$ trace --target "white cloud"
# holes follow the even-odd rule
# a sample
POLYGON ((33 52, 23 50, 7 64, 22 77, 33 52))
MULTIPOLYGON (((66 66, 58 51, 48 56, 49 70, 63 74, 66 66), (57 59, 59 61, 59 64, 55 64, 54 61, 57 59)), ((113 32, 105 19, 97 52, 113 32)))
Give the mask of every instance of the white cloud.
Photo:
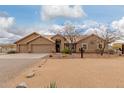
POLYGON ((48 20, 56 17, 60 17, 75 18, 80 18, 86 16, 85 12, 84 11, 81 6, 77 5, 79 6, 70 6, 64 5, 66 6, 62 5, 64 6, 57 6, 53 5, 55 6, 49 5, 50 6, 46 5, 44 6, 42 6, 41 15, 42 20, 48 20))
POLYGON ((87 29, 88 28, 87 25, 83 24, 76 25, 76 28, 79 29, 87 29))
POLYGON ((50 35, 51 33, 48 28, 48 27, 32 26, 34 27, 30 27, 20 28, 19 27, 14 29, 11 29, 9 32, 13 33, 20 36, 21 37, 23 37, 33 32, 38 32, 39 34, 46 35, 50 35))
POLYGON ((112 26, 113 28, 122 32, 124 32, 124 18, 123 16, 120 20, 114 21, 112 22, 112 26))
POLYGON ((87 29, 84 33, 84 35, 85 35, 98 34, 100 31, 101 33, 101 30, 97 28, 91 28, 87 29))
POLYGON ((83 22, 85 23, 84 24, 88 27, 97 27, 101 24, 93 20, 87 20, 83 22))
POLYGON ((52 33, 47 29, 49 28, 43 28, 37 26, 37 27, 22 28, 16 27, 18 28, 10 28, 6 30, 0 30, 0 43, 5 43, 3 44, 8 43, 13 43, 21 38, 22 38, 27 35, 33 32, 38 32, 40 34, 45 35, 49 35, 52 33))
POLYGON ((64 28, 63 30, 64 26, 55 24, 53 24, 53 26, 52 24, 48 30, 53 34, 59 33, 58 34, 62 32, 63 32, 64 28))
POLYGON ((59 33, 57 34, 64 32, 65 26, 67 24, 69 23, 70 24, 74 25, 76 30, 78 30, 82 31, 83 34, 84 30, 85 30, 89 27, 87 25, 83 24, 74 24, 69 21, 67 21, 64 23, 65 25, 61 25, 55 24, 48 26, 49 27, 48 30, 50 33, 50 34, 54 34, 59 33))
POLYGON ((35 31, 36 32, 37 32, 42 35, 50 35, 51 34, 49 30, 47 29, 49 28, 45 28, 37 26, 36 27, 26 28, 24 29, 25 33, 25 35, 31 33, 35 31))
POLYGON ((14 34, 8 32, 3 30, 0 30, 0 38, 8 38, 14 36, 14 34))
POLYGON ((9 17, 6 13, 2 12, 4 13, 0 13, 0 28, 8 28, 12 26, 15 22, 15 21, 14 17, 9 17))
POLYGON ((5 30, 6 30, 14 25, 15 21, 14 17, 7 16, 9 15, 5 12, 0 12, 0 29, 5 30))
POLYGON ((10 43, 8 38, 0 38, 0 44, 5 44, 10 43))
MULTIPOLYGON (((48 25, 44 27, 39 26, 41 25, 37 26, 29 27, 21 28, 23 27, 19 28, 21 27, 15 27, 15 18, 10 16, 5 12, 0 12, 0 43, 12 43, 21 38, 35 31, 36 32, 40 33, 41 34, 49 35, 54 34, 54 32, 56 33, 60 31, 63 31, 63 27, 65 26, 54 24, 48 25)), ((75 6, 71 7, 67 6, 60 6, 62 7, 60 8, 57 6, 60 11, 60 12, 59 11, 55 11, 55 15, 52 16, 56 17, 55 16, 72 17, 77 18, 82 16, 82 14, 79 14, 81 13, 82 9, 80 10, 81 7, 79 6, 75 6), (59 13, 62 12, 61 11, 62 8, 63 13, 64 11, 65 13, 64 15, 59 13), (70 11, 69 14, 66 12, 70 11), (67 9, 68 11, 65 10, 67 9), (76 13, 78 14, 73 14, 76 13), (77 12, 81 12, 79 13, 77 12), (70 14, 71 12, 71 16, 70 14)), ((84 26, 78 25, 78 26, 84 28, 82 27, 86 27, 84 26)), ((53 9, 52 11, 54 11, 53 9)))
POLYGON ((95 34, 101 37, 103 37, 106 33, 106 31, 108 27, 104 25, 102 25, 100 26, 98 27, 100 28, 96 27, 98 28, 94 27, 96 28, 91 28, 87 29, 84 33, 84 35, 88 35, 95 34))
POLYGON ((20 38, 20 36, 10 32, 2 30, 0 30, 0 43, 5 43, 3 44, 8 43, 12 43, 16 41, 16 40, 20 38))
POLYGON ((113 21, 111 25, 113 28, 114 29, 118 32, 120 33, 120 39, 124 40, 124 17, 121 18, 121 19, 114 21, 113 21))
POLYGON ((14 40, 14 39, 19 37, 19 36, 14 34, 14 33, 9 32, 10 29, 11 31, 11 27, 14 25, 15 21, 14 17, 7 16, 9 15, 5 12, 0 12, 0 43, 8 43, 14 40))

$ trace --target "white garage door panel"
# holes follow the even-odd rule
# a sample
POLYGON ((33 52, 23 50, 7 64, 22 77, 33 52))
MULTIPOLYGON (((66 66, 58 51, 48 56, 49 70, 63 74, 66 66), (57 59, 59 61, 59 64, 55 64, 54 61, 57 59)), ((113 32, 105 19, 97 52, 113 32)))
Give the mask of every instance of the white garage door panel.
POLYGON ((52 52, 53 45, 41 44, 37 45, 39 44, 35 45, 32 45, 32 50, 31 48, 32 52, 33 53, 48 53, 52 52))

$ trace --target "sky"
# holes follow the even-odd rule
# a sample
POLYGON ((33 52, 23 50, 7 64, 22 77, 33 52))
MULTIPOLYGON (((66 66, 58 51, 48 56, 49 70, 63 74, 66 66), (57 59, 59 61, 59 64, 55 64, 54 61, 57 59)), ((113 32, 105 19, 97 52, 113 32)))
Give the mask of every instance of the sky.
POLYGON ((12 43, 28 34, 29 34, 35 31, 36 32, 38 32, 42 34, 51 34, 52 29, 53 30, 57 31, 62 29, 66 22, 69 22, 73 24, 80 29, 85 33, 90 33, 94 31, 94 30, 98 30, 99 32, 99 28, 97 26, 102 23, 102 27, 100 27, 104 29, 106 28, 105 25, 109 25, 112 29, 118 30, 124 33, 124 6, 117 6, 111 5, 107 6, 97 5, 87 5, 79 6, 75 5, 67 6, 50 6, 30 5, 1 5, 0 8, 0 42, 1 44, 8 43, 12 43))

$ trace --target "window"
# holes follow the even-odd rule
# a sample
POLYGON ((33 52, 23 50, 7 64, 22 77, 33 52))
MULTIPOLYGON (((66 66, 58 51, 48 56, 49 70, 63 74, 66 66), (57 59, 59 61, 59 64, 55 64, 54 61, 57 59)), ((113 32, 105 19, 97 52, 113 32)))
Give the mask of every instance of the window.
POLYGON ((103 48, 102 44, 98 44, 98 48, 101 49, 103 48))
POLYGON ((71 48, 72 46, 72 52, 75 52, 76 50, 76 43, 70 44, 72 43, 65 43, 64 46, 64 48, 69 48, 70 47, 71 48))
POLYGON ((83 49, 87 50, 86 49, 88 48, 86 43, 82 43, 81 47, 83 47, 83 49))
POLYGON ((69 43, 65 43, 64 46, 64 48, 69 48, 69 43))

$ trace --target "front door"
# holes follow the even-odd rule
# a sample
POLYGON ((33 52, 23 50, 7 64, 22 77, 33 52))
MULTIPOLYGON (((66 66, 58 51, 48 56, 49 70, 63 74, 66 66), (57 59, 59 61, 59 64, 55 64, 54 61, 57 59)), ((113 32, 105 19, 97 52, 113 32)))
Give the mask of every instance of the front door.
POLYGON ((56 40, 56 52, 60 52, 61 40, 56 40))

